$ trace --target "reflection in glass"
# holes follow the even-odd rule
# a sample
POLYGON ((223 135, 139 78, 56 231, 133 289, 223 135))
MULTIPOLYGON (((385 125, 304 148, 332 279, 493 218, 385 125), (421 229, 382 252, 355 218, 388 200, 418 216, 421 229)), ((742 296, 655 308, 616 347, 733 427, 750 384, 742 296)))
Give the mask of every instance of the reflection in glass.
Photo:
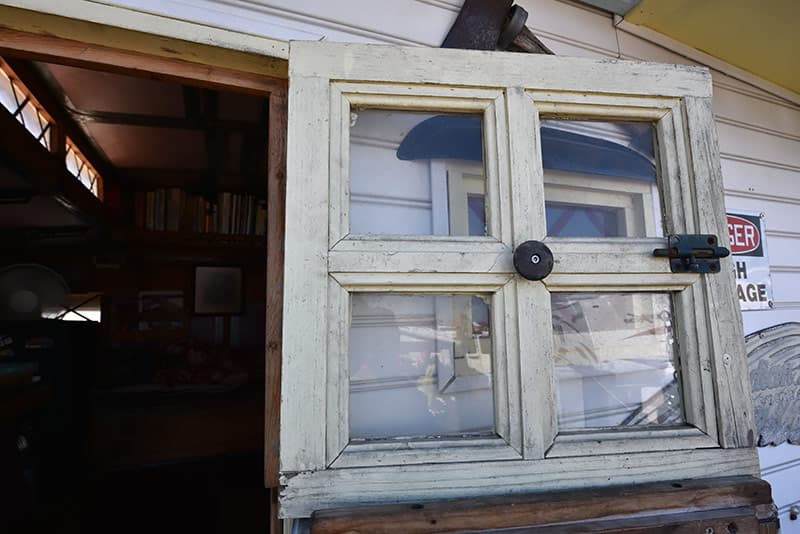
POLYGON ((552 293, 552 310, 558 404, 558 425, 560 430, 620 426, 670 425, 683 423, 681 400, 676 371, 670 294, 663 293, 552 293))
POLYGON ((482 203, 486 190, 482 151, 482 121, 480 116, 453 115, 381 110, 359 110, 351 114, 350 146, 350 231, 355 234, 466 235, 486 235, 485 207, 482 203))
POLYGON ((543 120, 541 124, 542 156, 544 171, 547 232, 549 236, 562 237, 653 237, 662 235, 652 124, 642 122, 610 122, 563 120, 543 120))
POLYGON ((471 434, 492 434, 494 427, 492 384, 492 352, 489 295, 409 295, 352 293, 349 361, 350 377, 349 418, 351 439, 407 437, 418 438, 471 434))

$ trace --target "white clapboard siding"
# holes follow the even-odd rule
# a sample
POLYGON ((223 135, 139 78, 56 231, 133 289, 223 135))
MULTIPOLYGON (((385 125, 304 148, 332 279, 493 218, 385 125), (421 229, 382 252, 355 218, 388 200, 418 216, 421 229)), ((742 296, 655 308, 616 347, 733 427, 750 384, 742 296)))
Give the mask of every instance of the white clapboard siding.
POLYGON ((792 234, 787 233, 773 232, 767 226, 767 239, 769 247, 769 252, 770 263, 774 266, 790 266, 800 269, 800 250, 796 248, 797 242, 800 237, 800 233, 792 234))
MULTIPOLYGON (((727 210, 732 211, 742 210, 760 213, 764 213, 767 232, 786 232, 791 233, 800 232, 800 200, 788 197, 784 200, 780 200, 752 197, 736 194, 727 194, 725 200, 727 210)), ((771 250, 771 243, 767 240, 767 245, 771 250)))
POLYGON ((762 476, 768 479, 772 487, 773 498, 778 509, 781 523, 781 534, 800 534, 800 519, 790 520, 789 511, 792 506, 800 506, 800 493, 798 489, 798 480, 800 480, 800 446, 785 443, 775 447, 767 447, 759 449, 759 454, 762 476))
POLYGON ((436 46, 456 17, 459 6, 448 6, 444 1, 394 0, 388 3, 363 0, 339 0, 335 2, 314 0, 250 0, 232 1, 200 0, 110 0, 105 3, 133 10, 203 23, 212 26, 286 40, 322 40, 342 42, 380 43, 425 46, 436 46), (386 25, 387 20, 393 21, 393 25, 386 25))
MULTIPOLYGON (((768 200, 781 199, 800 199, 800 189, 798 185, 798 171, 790 169, 764 165, 728 156, 722 156, 721 160, 725 184, 725 192, 729 195, 757 199, 763 198, 768 200)), ((772 229, 768 224, 767 231, 772 229)))
POLYGON ((800 140, 789 138, 730 124, 718 121, 717 125, 719 137, 720 152, 725 155, 731 155, 775 165, 793 170, 800 171, 800 140))

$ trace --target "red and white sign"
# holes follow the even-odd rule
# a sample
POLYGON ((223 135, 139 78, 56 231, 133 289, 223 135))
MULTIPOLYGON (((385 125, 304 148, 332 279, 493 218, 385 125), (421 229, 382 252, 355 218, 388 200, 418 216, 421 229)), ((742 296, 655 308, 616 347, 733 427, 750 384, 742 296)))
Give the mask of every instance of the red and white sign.
POLYGON ((738 299, 742 310, 752 310, 769 309, 773 306, 771 280, 765 240, 763 219, 760 214, 754 213, 727 213, 727 225, 731 251, 736 279, 738 299))
POLYGON ((739 216, 727 214, 727 222, 732 254, 742 254, 755 251, 759 248, 761 241, 760 231, 759 227, 749 220, 739 216))

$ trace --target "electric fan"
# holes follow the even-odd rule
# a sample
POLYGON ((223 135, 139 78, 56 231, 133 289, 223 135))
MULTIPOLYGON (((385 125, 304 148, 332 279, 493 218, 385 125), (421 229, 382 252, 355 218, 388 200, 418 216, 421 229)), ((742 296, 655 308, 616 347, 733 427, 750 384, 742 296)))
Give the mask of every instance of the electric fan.
POLYGON ((69 289, 62 276, 50 268, 37 264, 14 264, 0 269, 0 320, 20 320, 41 319, 43 310, 53 309, 64 310, 68 300, 69 289))

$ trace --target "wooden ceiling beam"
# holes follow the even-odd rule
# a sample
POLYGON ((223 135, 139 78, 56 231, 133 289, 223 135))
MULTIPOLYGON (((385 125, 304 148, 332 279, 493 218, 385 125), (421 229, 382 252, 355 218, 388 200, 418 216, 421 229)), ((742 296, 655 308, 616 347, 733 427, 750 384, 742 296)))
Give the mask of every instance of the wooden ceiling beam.
POLYGON ((30 62, 18 59, 4 58, 14 73, 40 103, 55 122, 59 132, 68 137, 101 175, 103 179, 114 183, 114 169, 103 151, 97 147, 95 143, 68 112, 62 95, 57 94, 39 71, 35 69, 30 62))
POLYGON ((54 196, 66 208, 88 223, 105 220, 105 213, 102 203, 71 174, 66 169, 65 161, 50 152, 42 145, 4 108, 0 108, 0 149, 0 158, 34 188, 37 192, 54 196))
MULTIPOLYGON (((214 62, 202 54, 203 46, 190 42, 191 54, 182 52, 181 57, 161 57, 153 52, 165 52, 164 44, 149 52, 143 52, 49 35, 0 27, 0 53, 42 61, 50 61, 68 65, 155 79, 185 83, 216 89, 230 90, 258 95, 276 94, 285 95, 287 91, 288 61, 213 47, 205 47, 218 56, 214 62)), ((124 29, 110 28, 100 29, 103 36, 124 29)), ((150 45, 158 41, 152 35, 141 35, 150 45)), ((170 49, 185 44, 176 40, 168 45, 170 49)), ((69 21, 73 28, 77 21, 69 21)), ((3 20, 0 26, 8 26, 3 20)))
POLYGON ((212 119, 205 117, 178 117, 98 111, 84 111, 70 108, 69 113, 75 118, 76 122, 87 123, 98 123, 149 127, 158 128, 205 130, 211 128, 229 131, 240 131, 246 133, 265 129, 265 125, 246 121, 227 119, 212 119))

